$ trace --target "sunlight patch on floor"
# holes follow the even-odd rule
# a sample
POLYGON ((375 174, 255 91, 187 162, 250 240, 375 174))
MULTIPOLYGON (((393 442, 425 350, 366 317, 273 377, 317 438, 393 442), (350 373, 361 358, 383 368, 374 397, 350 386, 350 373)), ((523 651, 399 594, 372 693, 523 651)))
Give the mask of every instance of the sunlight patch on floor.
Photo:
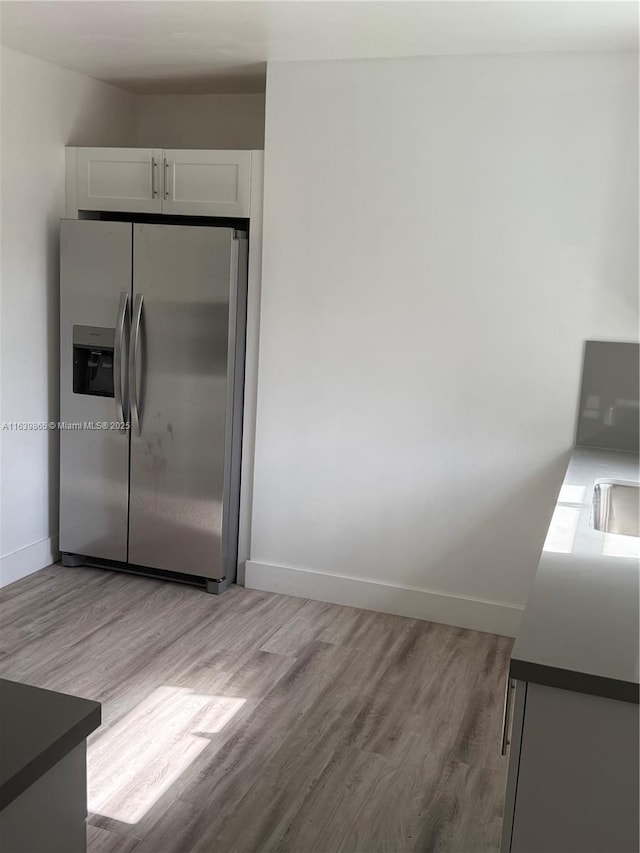
POLYGON ((210 735, 220 732, 244 704, 246 699, 198 694, 187 688, 161 686, 88 747, 88 810, 128 824, 137 823, 211 742, 210 735))

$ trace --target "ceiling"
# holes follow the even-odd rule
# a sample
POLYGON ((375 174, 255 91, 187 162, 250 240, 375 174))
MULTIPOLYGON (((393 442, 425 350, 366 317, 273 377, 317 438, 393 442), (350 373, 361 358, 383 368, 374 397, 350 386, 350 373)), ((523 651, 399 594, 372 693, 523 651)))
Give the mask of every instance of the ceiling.
POLYGON ((1 43, 65 67, 138 93, 264 92, 266 62, 280 60, 378 58, 432 55, 556 51, 638 50, 638 2, 569 2, 513 0, 417 0, 413 2, 365 0, 279 2, 275 0, 222 2, 217 0, 50 0, 5 0, 0 5, 1 43))

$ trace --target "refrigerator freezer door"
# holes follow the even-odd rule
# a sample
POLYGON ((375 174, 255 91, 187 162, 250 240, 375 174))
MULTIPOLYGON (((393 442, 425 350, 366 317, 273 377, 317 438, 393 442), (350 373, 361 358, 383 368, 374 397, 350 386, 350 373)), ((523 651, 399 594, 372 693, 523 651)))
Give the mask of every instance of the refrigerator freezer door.
POLYGON ((131 406, 137 410, 137 428, 131 431, 129 563, 215 579, 226 577, 223 531, 228 523, 230 481, 228 463, 233 422, 234 379, 233 364, 236 312, 238 243, 231 229, 188 226, 135 224, 134 229, 134 316, 140 310, 140 321, 132 327, 130 377, 134 377, 131 406))
POLYGON ((127 412, 126 403, 123 412, 120 405, 127 398, 125 380, 127 320, 132 281, 132 225, 127 223, 74 220, 63 220, 61 224, 60 291, 61 340, 60 417, 70 428, 60 430, 60 551, 119 561, 127 560, 127 533, 129 442, 128 431, 115 427, 127 412), (113 370, 111 390, 105 391, 109 383, 95 383, 98 370, 106 374, 113 370), (80 393, 74 393, 74 361, 76 372, 76 386, 80 393), (92 387, 98 387, 100 393, 93 393, 92 387))

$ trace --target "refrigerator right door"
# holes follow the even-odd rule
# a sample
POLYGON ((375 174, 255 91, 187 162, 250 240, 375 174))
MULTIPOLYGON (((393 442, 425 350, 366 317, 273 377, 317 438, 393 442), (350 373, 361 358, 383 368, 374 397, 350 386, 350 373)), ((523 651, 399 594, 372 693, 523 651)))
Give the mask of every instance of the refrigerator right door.
POLYGON ((214 579, 224 579, 234 561, 234 532, 237 528, 239 432, 241 428, 245 306, 242 269, 245 241, 237 239, 232 229, 191 226, 135 224, 134 229, 133 295, 129 363, 129 399, 131 411, 131 440, 128 563, 214 579))

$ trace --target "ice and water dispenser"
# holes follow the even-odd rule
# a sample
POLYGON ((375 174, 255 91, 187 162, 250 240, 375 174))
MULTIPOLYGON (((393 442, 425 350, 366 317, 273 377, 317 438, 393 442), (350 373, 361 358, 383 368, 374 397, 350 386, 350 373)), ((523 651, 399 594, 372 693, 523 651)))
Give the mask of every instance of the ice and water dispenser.
POLYGON ((113 376, 115 328, 107 328, 73 325, 73 393, 106 397, 114 397, 114 387, 113 376))

